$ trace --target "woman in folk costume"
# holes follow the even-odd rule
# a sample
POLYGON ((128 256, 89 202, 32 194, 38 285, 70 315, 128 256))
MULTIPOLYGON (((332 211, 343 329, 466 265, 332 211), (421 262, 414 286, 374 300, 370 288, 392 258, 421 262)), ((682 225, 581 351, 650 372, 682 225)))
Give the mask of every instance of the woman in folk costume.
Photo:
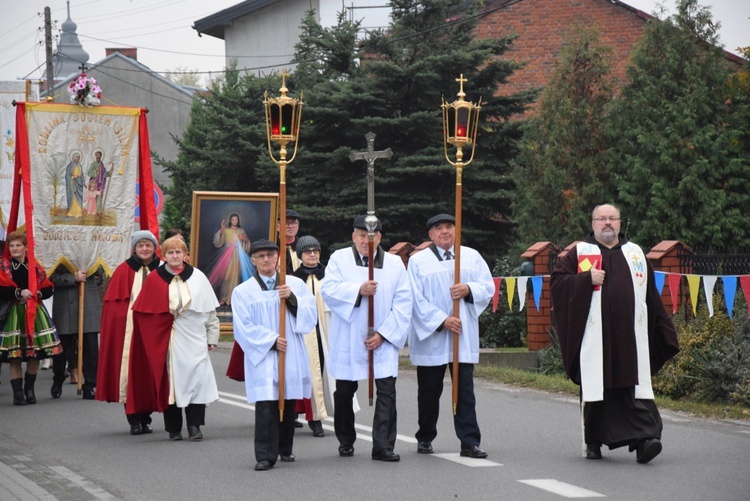
POLYGON ((251 243, 240 223, 240 219, 238 213, 232 213, 228 219, 228 223, 222 220, 220 229, 214 234, 212 244, 219 249, 206 266, 209 281, 218 292, 218 298, 221 304, 229 305, 231 301, 231 295, 235 286, 251 277, 255 271, 249 256, 251 243))
MULTIPOLYGON (((25 233, 14 231, 8 235, 6 242, 10 252, 11 259, 4 258, 0 259, 0 302, 8 304, 7 315, 0 324, 0 362, 9 363, 14 405, 36 404, 37 400, 34 391, 34 386, 40 361, 62 352, 59 339, 49 314, 41 301, 52 296, 54 287, 47 277, 44 269, 37 263, 29 263, 27 256, 27 242, 25 233), (22 380, 22 361, 27 363, 25 376, 22 380)), ((0 306, 0 311, 6 309, 0 306)))
MULTIPOLYGON (((142 373, 128 374, 128 366, 133 328, 133 313, 131 308, 142 289, 146 277, 159 266, 161 262, 156 255, 157 239, 149 230, 140 230, 134 232, 131 238, 132 255, 115 269, 105 295, 101 318, 100 343, 96 400, 121 403, 126 403, 128 381, 129 377, 143 377, 142 373)), ((132 435, 152 433, 150 412, 138 414, 126 414, 132 435)))
POLYGON ((188 434, 191 441, 204 438, 200 428, 205 422, 205 407, 219 398, 209 352, 215 348, 219 339, 219 321, 215 311, 218 302, 210 283, 201 271, 184 262, 187 249, 185 242, 174 236, 162 243, 162 253, 167 263, 148 275, 141 291, 132 308, 134 325, 129 366, 129 376, 143 371, 148 377, 131 378, 128 385, 126 407, 126 413, 164 412, 165 428, 171 440, 182 440, 182 409, 185 410, 188 434))

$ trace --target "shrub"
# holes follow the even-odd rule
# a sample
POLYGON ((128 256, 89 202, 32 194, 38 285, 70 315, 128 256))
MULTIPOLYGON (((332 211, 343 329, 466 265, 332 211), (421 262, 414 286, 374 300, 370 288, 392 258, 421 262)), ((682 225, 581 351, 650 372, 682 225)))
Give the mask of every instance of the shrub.
MULTIPOLYGON (((524 347, 526 342, 526 310, 518 312, 519 298, 515 295, 513 305, 513 311, 509 311, 506 297, 501 297, 499 302, 497 311, 493 313, 491 305, 479 316, 480 346, 486 348, 509 347, 524 347)), ((509 259, 505 257, 496 261, 495 265, 492 271, 493 276, 511 276, 518 273, 518 269, 511 271, 509 259)))

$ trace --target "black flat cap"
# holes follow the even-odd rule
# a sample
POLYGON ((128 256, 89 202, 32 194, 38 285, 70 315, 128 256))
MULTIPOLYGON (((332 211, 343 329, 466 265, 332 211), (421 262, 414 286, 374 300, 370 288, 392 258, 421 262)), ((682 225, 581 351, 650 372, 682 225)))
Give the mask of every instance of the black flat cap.
POLYGON ((262 250, 272 250, 279 251, 279 247, 276 243, 263 239, 252 242, 251 247, 251 255, 262 250))
POLYGON ((289 219, 295 219, 299 221, 301 220, 300 216, 295 210, 291 209, 287 209, 286 212, 286 218, 289 219))
POLYGON ((428 230, 439 223, 448 222, 455 224, 455 218, 453 215, 442 213, 444 214, 439 214, 432 217, 428 219, 426 225, 428 230))
MULTIPOLYGON (((365 223, 366 215, 358 215, 355 219, 353 225, 354 229, 360 229, 365 231, 369 231, 365 223)), ((378 219, 377 224, 374 231, 382 231, 382 224, 379 218, 378 219)))

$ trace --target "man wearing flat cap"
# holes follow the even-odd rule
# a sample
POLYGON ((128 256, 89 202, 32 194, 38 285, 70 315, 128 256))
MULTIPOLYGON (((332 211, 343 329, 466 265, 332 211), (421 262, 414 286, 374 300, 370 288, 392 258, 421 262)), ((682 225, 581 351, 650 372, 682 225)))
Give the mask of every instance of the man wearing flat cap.
MULTIPOLYGON (((285 253, 286 257, 286 270, 289 275, 300 266, 301 261, 296 252, 297 242, 297 235, 299 231, 301 219, 299 213, 292 209, 286 209, 286 216, 285 229, 286 245, 285 253)), ((280 227, 278 231, 283 230, 280 227)))
POLYGON ((460 443, 460 455, 473 458, 487 458, 487 453, 480 448, 481 435, 476 416, 473 376, 474 364, 478 363, 479 353, 478 318, 488 305, 494 293, 494 284, 488 265, 477 251, 461 245, 460 260, 460 283, 455 284, 455 218, 448 214, 438 214, 427 221, 428 236, 432 242, 429 247, 411 256, 409 260, 408 270, 413 296, 412 326, 409 336, 410 361, 417 367, 418 387, 418 453, 429 454, 433 452, 432 441, 437 437, 437 423, 446 367, 453 361, 453 334, 459 334, 459 375, 458 402, 453 426, 460 443), (459 299, 459 316, 454 316, 453 305, 455 299, 459 299))
POLYGON ((265 240, 259 240, 253 243, 251 260, 256 269, 254 276, 236 287, 233 292, 231 301, 233 316, 234 337, 244 353, 244 370, 247 399, 249 403, 255 403, 255 434, 254 439, 256 460, 255 471, 263 471, 271 469, 279 458, 283 462, 294 462, 293 445, 296 400, 308 397, 311 393, 310 370, 303 337, 314 328, 317 320, 317 311, 314 298, 303 281, 296 277, 287 274, 285 285, 278 285, 279 277, 276 267, 279 251, 278 244, 265 240), (285 401, 283 419, 280 423, 278 376, 280 351, 285 353, 285 401), (279 336, 280 300, 286 301, 285 338, 279 336))
POLYGON ((372 429, 372 459, 393 462, 401 458, 393 451, 396 438, 396 384, 399 350, 404 346, 408 334, 412 305, 412 297, 407 274, 400 258, 385 252, 379 244, 381 240, 381 225, 379 220, 374 232, 374 280, 369 280, 368 267, 368 233, 364 216, 358 216, 354 221, 351 247, 335 251, 329 260, 322 286, 322 295, 332 312, 329 334, 330 343, 328 369, 337 382, 334 397, 334 426, 339 445, 339 456, 348 457, 353 455, 356 437, 353 400, 359 381, 368 378, 368 352, 373 351, 375 384, 378 389, 372 429), (368 338, 368 301, 374 301, 373 337, 368 338))

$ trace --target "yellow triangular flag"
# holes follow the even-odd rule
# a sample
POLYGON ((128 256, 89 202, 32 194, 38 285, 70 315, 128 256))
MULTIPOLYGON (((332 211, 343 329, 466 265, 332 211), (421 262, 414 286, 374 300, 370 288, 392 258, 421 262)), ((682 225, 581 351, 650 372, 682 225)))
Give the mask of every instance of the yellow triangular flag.
POLYGON ((689 286, 690 296, 693 310, 693 314, 696 315, 697 301, 700 283, 700 275, 686 275, 689 286))
POLYGON ((507 289, 508 303, 509 307, 509 311, 512 311, 512 304, 515 292, 516 286, 516 278, 512 277, 506 277, 505 280, 507 289))

